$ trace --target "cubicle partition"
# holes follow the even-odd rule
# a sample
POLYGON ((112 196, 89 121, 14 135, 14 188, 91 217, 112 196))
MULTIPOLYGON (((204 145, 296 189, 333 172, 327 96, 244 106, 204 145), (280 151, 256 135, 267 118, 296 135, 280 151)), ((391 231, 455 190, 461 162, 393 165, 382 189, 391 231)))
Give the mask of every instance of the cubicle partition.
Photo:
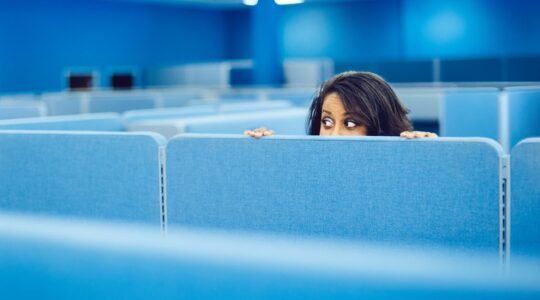
POLYGON ((158 133, 169 139, 179 134, 188 133, 241 134, 246 130, 263 127, 273 130, 275 133, 289 135, 298 135, 305 134, 305 125, 308 112, 305 108, 287 108, 285 109, 269 109, 261 111, 246 111, 235 113, 223 113, 215 115, 201 116, 195 116, 186 118, 145 120, 126 124, 128 131, 148 131, 158 133))
POLYGON ((512 153, 511 163, 498 144, 491 140, 476 138, 450 138, 406 140, 400 138, 283 136, 255 139, 237 135, 181 135, 168 141, 156 134, 64 131, 5 131, 0 131, 0 281, 0 294, 4 297, 57 299, 62 297, 82 299, 111 298, 211 299, 217 295, 225 299, 249 298, 266 299, 297 297, 309 299, 332 298, 414 299, 423 298, 509 298, 537 299, 540 292, 540 242, 538 238, 540 161, 540 140, 532 139, 520 143, 512 153))
POLYGON ((47 130, 70 131, 125 131, 125 128, 119 114, 113 113, 99 113, 97 114, 71 115, 32 118, 25 118, 9 120, 0 120, 0 130, 47 130))
POLYGON ((167 148, 167 214, 169 226, 179 225, 232 230, 244 230, 373 241, 400 245, 443 246, 490 251, 495 257, 505 252, 504 229, 502 221, 501 169, 506 159, 500 146, 489 139, 455 139, 445 138, 410 141, 397 138, 307 137, 272 137, 259 140, 235 136, 181 135, 169 141, 167 148))
POLYGON ((164 192, 161 188, 162 165, 161 158, 165 140, 160 136, 152 134, 123 133, 30 131, 2 131, 0 136, 0 210, 79 218, 94 218, 106 220, 140 222, 158 225, 163 224, 163 208, 164 192))
POLYGON ((500 142, 509 149, 516 145, 522 140, 533 137, 540 137, 540 86, 530 86, 528 87, 510 87, 505 89, 501 96, 502 108, 504 112, 502 123, 505 130, 505 139, 500 142))
POLYGON ((380 245, 287 237, 179 228, 169 231, 166 237, 156 234, 152 227, 63 220, 1 214, 0 216, 0 294, 7 299, 138 299, 391 299, 538 299, 540 295, 540 265, 538 260, 526 260, 514 263, 510 272, 506 272, 481 255, 445 250, 429 250, 389 247, 380 245))
POLYGON ((24 118, 41 117, 45 116, 47 113, 46 107, 43 103, 35 101, 24 101, 15 102, 9 101, 0 102, 0 120, 24 118))
POLYGON ((513 148, 511 155, 511 181, 509 186, 511 191, 511 203, 509 216, 511 225, 511 251, 516 254, 523 255, 540 256, 540 138, 532 138, 523 141, 513 148))

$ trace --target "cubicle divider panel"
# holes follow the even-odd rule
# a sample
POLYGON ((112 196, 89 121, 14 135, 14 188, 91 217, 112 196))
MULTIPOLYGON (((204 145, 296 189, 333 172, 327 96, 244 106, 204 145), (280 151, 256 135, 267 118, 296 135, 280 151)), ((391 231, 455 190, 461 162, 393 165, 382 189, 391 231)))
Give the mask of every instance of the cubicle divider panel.
POLYGON ((515 254, 532 255, 540 257, 540 138, 525 139, 512 150, 511 159, 511 178, 510 189, 511 193, 510 208, 510 243, 511 253, 515 254))
POLYGON ((62 216, 162 224, 162 207, 160 147, 164 147, 165 141, 161 136, 150 134, 78 132, 28 131, 0 131, 0 195, 0 209, 4 210, 62 216))
POLYGON ((250 230, 375 241, 396 244, 414 244, 434 246, 448 246, 470 249, 487 249, 499 254, 500 246, 500 163, 503 153, 499 145, 489 139, 452 139, 448 138, 413 140, 377 137, 322 137, 280 136, 258 139, 229 135, 181 135, 169 141, 167 148, 167 174, 168 220, 170 226, 181 225, 228 229, 250 230))

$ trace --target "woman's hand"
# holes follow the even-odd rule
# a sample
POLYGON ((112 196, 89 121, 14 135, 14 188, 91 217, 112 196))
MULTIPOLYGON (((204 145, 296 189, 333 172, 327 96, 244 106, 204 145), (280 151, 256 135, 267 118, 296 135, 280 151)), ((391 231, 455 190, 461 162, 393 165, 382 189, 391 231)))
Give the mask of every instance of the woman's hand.
POLYGON ((275 133, 271 130, 266 129, 268 128, 261 127, 263 128, 259 128, 252 130, 248 130, 244 131, 244 135, 246 135, 255 138, 260 138, 264 136, 269 136, 275 133))
POLYGON ((400 136, 401 137, 408 139, 423 138, 434 138, 438 137, 438 135, 434 133, 429 132, 415 131, 405 131, 401 133, 400 136))

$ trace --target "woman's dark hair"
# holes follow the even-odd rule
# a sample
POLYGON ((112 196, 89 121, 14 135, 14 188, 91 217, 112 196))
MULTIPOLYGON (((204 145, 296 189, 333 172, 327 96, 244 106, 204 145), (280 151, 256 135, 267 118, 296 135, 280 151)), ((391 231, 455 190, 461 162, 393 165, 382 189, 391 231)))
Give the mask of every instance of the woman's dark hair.
POLYGON ((349 71, 337 75, 323 83, 312 103, 310 109, 307 122, 307 131, 309 135, 320 135, 322 109, 323 103, 326 96, 332 93, 337 93, 341 100, 346 111, 362 125, 366 126, 368 136, 399 136, 401 132, 413 130, 411 124, 406 115, 409 111, 403 106, 397 96, 387 82, 377 75, 369 72, 355 72, 349 71))

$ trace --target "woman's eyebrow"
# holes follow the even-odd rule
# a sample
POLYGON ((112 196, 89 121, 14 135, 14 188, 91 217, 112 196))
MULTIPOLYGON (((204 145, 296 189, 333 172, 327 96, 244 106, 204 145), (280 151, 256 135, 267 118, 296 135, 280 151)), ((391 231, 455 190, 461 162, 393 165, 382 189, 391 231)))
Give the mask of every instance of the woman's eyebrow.
POLYGON ((331 115, 333 114, 329 111, 325 110, 322 111, 330 115, 331 115))

